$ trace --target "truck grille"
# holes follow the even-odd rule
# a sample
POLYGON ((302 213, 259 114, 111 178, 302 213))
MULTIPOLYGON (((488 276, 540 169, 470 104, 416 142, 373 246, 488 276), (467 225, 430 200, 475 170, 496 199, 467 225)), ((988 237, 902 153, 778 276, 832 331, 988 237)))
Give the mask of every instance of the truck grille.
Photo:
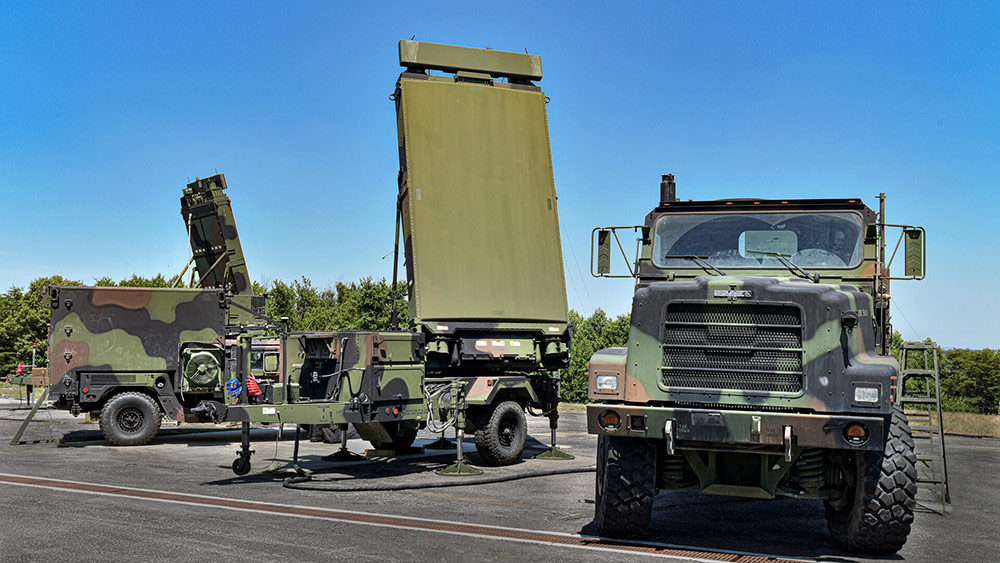
POLYGON ((797 307, 785 305, 675 303, 668 305, 663 342, 662 384, 666 387, 792 393, 802 390, 802 331, 801 312, 797 307))

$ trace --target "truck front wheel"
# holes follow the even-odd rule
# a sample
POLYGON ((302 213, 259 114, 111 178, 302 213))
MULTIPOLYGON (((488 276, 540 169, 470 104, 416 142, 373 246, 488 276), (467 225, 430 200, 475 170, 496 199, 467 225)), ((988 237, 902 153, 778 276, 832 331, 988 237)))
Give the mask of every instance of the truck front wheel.
POLYGON ((527 435, 527 423, 523 408, 517 403, 513 401, 505 401, 498 404, 493 408, 484 410, 475 417, 475 442, 477 450, 488 465, 499 466, 511 465, 519 460, 525 446, 527 435))
POLYGON ((148 444, 156 435, 160 427, 161 417, 160 408, 152 398, 145 394, 137 392, 125 392, 114 396, 104 406, 100 415, 100 428, 106 440, 116 446, 131 446, 148 444))
POLYGON ((835 542, 847 550, 873 554, 889 554, 897 552, 904 544, 910 531, 917 490, 914 445, 906 417, 901 408, 894 405, 887 439, 883 452, 857 452, 853 469, 855 473, 854 484, 847 492, 849 503, 842 509, 837 509, 827 502, 826 511, 828 527, 835 542))
POLYGON ((653 500, 656 494, 655 474, 656 470, 656 443, 652 440, 633 438, 599 435, 598 441, 596 491, 595 496, 595 522, 601 535, 622 538, 640 536, 646 532, 650 524, 653 500))

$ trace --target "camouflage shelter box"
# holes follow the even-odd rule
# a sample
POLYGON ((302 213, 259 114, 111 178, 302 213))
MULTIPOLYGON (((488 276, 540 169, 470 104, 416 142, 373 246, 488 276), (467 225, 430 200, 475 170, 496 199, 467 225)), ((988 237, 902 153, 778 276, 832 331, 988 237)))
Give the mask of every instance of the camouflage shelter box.
POLYGON ((408 68, 399 79, 396 97, 400 152, 400 194, 410 290, 410 314, 418 325, 455 321, 568 323, 568 316, 544 93, 525 79, 542 77, 538 56, 400 41, 400 63, 408 68), (454 70, 454 77, 425 74, 423 69, 454 70), (493 77, 506 77, 508 82, 494 81, 493 77))

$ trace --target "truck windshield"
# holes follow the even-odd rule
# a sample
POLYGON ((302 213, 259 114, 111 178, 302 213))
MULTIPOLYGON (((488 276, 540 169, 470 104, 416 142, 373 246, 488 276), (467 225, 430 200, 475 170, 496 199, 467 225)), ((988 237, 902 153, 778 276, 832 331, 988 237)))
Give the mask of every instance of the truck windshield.
POLYGON ((853 212, 802 212, 792 213, 758 212, 754 213, 676 213, 663 215, 656 223, 653 256, 653 263, 659 267, 682 268, 700 268, 697 264, 681 256, 699 256, 718 267, 757 268, 786 268, 776 253, 786 257, 801 268, 838 268, 853 267, 860 263, 863 256, 863 223, 861 215, 853 212))

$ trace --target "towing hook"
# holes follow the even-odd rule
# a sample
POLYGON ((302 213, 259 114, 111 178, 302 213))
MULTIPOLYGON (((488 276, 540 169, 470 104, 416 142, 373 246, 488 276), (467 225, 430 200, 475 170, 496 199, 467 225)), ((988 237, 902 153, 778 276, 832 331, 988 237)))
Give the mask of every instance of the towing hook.
POLYGON ((196 407, 192 408, 190 412, 198 417, 199 421, 204 422, 222 423, 225 419, 228 408, 224 405, 214 401, 201 401, 196 407))

